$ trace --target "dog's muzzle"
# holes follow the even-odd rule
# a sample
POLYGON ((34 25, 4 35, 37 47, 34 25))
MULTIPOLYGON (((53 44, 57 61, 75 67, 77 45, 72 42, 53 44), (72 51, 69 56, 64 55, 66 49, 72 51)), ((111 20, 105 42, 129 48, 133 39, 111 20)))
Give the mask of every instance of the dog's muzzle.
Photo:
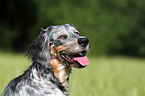
MULTIPOLYGON (((86 48, 89 44, 89 40, 85 37, 81 36, 77 38, 77 42, 79 46, 82 46, 78 48, 82 48, 80 51, 80 52, 69 52, 69 53, 65 51, 63 51, 59 52, 59 56, 65 61, 69 63, 70 65, 71 66, 79 68, 83 68, 89 64, 89 60, 88 60, 87 56, 85 56, 87 53, 87 48, 86 48)), ((78 51, 80 49, 76 50, 78 51)))

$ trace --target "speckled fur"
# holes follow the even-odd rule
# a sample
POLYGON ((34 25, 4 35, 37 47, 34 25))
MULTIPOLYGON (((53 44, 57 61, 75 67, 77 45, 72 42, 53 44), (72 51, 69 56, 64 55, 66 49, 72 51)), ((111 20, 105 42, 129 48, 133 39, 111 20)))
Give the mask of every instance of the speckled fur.
MULTIPOLYGON (((76 28, 69 24, 64 24, 66 25, 56 26, 51 26, 45 29, 42 29, 42 31, 40 34, 33 42, 29 47, 28 52, 27 50, 27 55, 31 58, 33 63, 32 64, 23 74, 16 78, 11 81, 10 82, 5 89, 2 95, 3 96, 67 96, 69 95, 68 90, 68 85, 69 75, 71 71, 71 67, 68 63, 61 59, 58 55, 59 52, 64 50, 68 52, 69 53, 74 52, 78 52, 82 50, 82 47, 77 43, 76 38, 81 37, 73 32, 78 32, 76 29, 76 28), (66 34, 68 37, 68 39, 66 40, 59 40, 58 36, 59 37, 62 34, 66 34)), ((88 49, 89 44, 85 49, 88 50, 88 49)))

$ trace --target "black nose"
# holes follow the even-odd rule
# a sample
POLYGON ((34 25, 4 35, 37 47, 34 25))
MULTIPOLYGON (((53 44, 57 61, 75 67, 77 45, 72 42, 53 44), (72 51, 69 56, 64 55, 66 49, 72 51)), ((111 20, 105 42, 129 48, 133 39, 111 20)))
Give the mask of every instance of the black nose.
POLYGON ((82 47, 86 47, 88 45, 89 41, 87 38, 83 37, 84 38, 78 38, 78 44, 82 46, 82 47))

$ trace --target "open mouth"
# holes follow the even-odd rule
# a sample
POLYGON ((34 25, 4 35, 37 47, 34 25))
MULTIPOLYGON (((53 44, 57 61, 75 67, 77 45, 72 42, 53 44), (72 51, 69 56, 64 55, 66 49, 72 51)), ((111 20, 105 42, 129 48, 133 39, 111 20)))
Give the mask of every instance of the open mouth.
POLYGON ((83 51, 79 53, 75 54, 71 53, 72 54, 67 54, 67 53, 63 51, 64 52, 61 52, 59 53, 62 58, 67 62, 71 64, 70 65, 75 67, 82 68, 88 65, 89 64, 89 60, 88 60, 87 56, 85 56, 87 52, 88 51, 83 51))

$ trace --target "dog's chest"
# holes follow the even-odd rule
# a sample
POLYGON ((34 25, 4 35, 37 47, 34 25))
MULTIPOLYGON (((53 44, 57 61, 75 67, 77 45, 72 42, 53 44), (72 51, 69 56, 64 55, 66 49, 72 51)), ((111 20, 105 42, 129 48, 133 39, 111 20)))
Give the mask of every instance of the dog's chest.
MULTIPOLYGON (((35 89, 38 89, 36 91, 39 91, 39 94, 46 94, 44 96, 46 95, 47 96, 47 95, 52 96, 65 96, 67 95, 63 95, 65 94, 58 88, 56 84, 55 84, 50 80, 48 79, 53 77, 50 75, 52 74, 47 75, 47 78, 44 78, 40 76, 38 76, 38 73, 35 68, 34 70, 33 68, 31 76, 33 77, 32 81, 31 85, 32 83, 32 86, 35 86, 35 89)), ((36 90, 34 90, 32 90, 34 91, 36 90)))

